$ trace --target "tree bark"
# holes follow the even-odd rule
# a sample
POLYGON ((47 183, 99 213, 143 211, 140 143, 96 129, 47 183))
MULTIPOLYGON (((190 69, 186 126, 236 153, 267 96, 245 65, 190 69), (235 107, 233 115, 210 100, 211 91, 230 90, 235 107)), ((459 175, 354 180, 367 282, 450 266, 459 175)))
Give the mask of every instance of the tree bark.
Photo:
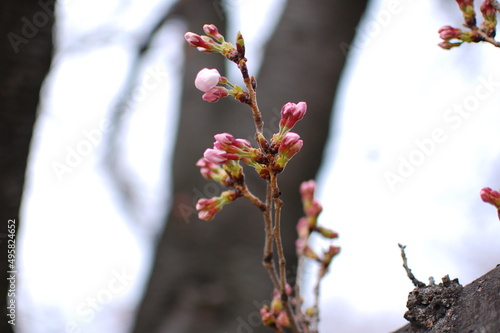
MULTIPOLYGON (((11 296, 17 293, 16 286, 17 273, 7 273, 17 269, 13 261, 8 262, 8 244, 12 256, 14 240, 8 236, 20 229, 19 212, 23 189, 28 153, 39 100, 39 95, 42 83, 49 69, 52 56, 52 29, 54 21, 54 1, 5 0, 0 3, 0 35, 2 39, 0 50, 0 140, 1 144, 0 149, 0 217, 0 262, 0 306, 2 314, 0 322, 0 332, 13 332, 13 326, 7 322, 13 318, 6 315, 12 313, 12 301, 17 301, 15 297, 8 298, 11 309, 7 309, 7 293, 11 296)), ((15 243, 17 249, 19 244, 15 243)))
POLYGON ((469 332, 467 333, 495 333, 500 332, 500 266, 497 267, 471 283, 464 287, 457 301, 451 308, 447 309, 446 314, 439 320, 428 327, 419 327, 414 324, 408 324, 392 333, 440 333, 444 332, 455 333, 469 332))
MULTIPOLYGON (((272 296, 272 287, 265 269, 261 266, 264 240, 264 226, 260 212, 247 201, 240 199, 224 208, 211 223, 198 221, 194 207, 198 198, 216 196, 224 189, 203 179, 195 165, 205 149, 211 147, 216 133, 228 132, 239 138, 253 138, 254 130, 249 109, 227 98, 213 105, 202 101, 200 92, 194 88, 193 81, 198 71, 204 67, 224 69, 224 59, 219 55, 206 55, 186 46, 186 64, 183 85, 182 108, 173 158, 173 200, 164 231, 159 240, 150 280, 138 312, 134 332, 162 333, 167 332, 265 332, 260 320, 259 309, 264 302, 269 302, 272 296)), ((295 275, 295 226, 302 213, 299 191, 300 182, 314 178, 321 162, 323 148, 328 135, 332 107, 335 93, 345 60, 341 45, 352 41, 356 27, 367 1, 311 1, 290 0, 277 28, 267 47, 259 76, 257 89, 259 104, 265 120, 264 133, 269 139, 271 133, 277 130, 280 108, 288 101, 297 102, 302 100, 308 103, 308 113, 294 130, 304 139, 304 148, 289 164, 279 180, 284 203, 282 229, 291 284, 295 275)), ((190 0, 180 2, 179 12, 188 21, 188 30, 200 33, 204 23, 213 23, 223 30, 225 20, 219 1, 190 0)), ((246 179, 250 189, 262 198, 265 185, 252 170, 246 170, 246 179)), ((232 42, 233 36, 226 36, 232 42)))

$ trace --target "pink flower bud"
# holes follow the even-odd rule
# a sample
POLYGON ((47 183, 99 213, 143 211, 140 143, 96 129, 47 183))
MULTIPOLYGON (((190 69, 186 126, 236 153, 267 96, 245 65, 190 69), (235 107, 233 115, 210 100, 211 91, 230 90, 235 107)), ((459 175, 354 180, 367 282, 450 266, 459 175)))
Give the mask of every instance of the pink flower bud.
POLYGON ((273 166, 276 171, 282 171, 285 167, 288 162, 295 154, 299 152, 303 145, 303 142, 298 134, 293 132, 288 132, 283 138, 282 142, 278 149, 278 153, 277 157, 273 166))
POLYGON ((454 28, 450 26, 442 26, 438 31, 440 38, 444 40, 456 39, 460 39, 461 34, 462 32, 460 29, 454 28))
POLYGON ((300 192, 302 197, 302 201, 305 202, 311 202, 314 198, 314 194, 316 186, 316 182, 313 180, 308 180, 310 181, 305 181, 301 183, 300 188, 300 192))
POLYGON ((309 206, 306 210, 306 215, 310 217, 317 218, 322 211, 323 210, 322 206, 317 200, 313 200, 309 206))
POLYGON ((205 24, 203 27, 203 32, 204 30, 205 34, 214 38, 219 42, 222 43, 224 42, 224 36, 219 33, 218 29, 215 25, 211 24, 205 24))
POLYGON ((219 164, 213 163, 209 161, 204 158, 200 158, 195 165, 200 167, 200 172, 205 179, 217 181, 226 186, 230 186, 230 180, 226 172, 221 168, 219 164))
POLYGON ((497 208, 500 209, 500 192, 493 190, 488 187, 484 187, 480 192, 481 199, 485 202, 493 205, 497 208))
POLYGON ((232 154, 225 152, 226 151, 215 149, 209 148, 205 150, 204 154, 204 158, 210 162, 217 164, 223 164, 230 160, 238 160, 238 156, 236 154, 232 154))
POLYGON ((195 80, 195 84, 196 88, 204 92, 207 92, 213 88, 218 84, 221 77, 217 69, 213 69, 203 68, 203 69, 199 71, 197 75, 195 80))
POLYGON ((492 6, 489 0, 483 0, 480 6, 480 10, 485 20, 490 21, 495 21, 496 24, 496 11, 495 7, 492 6))
POLYGON ((476 21, 474 7, 474 0, 456 0, 457 4, 458 4, 461 11, 462 11, 465 22, 467 27, 471 28, 476 25, 476 21))
POLYGON ((215 216, 223 207, 225 205, 237 199, 241 194, 239 191, 229 190, 221 193, 220 197, 214 197, 210 199, 203 198, 198 200, 197 205, 196 203, 196 208, 199 212, 198 217, 203 220, 208 221, 212 220, 215 216))
POLYGON ((282 311, 283 312, 280 312, 276 320, 277 324, 278 325, 282 327, 290 327, 290 321, 286 312, 282 311))
POLYGON ((304 102, 300 102, 296 104, 289 102, 283 106, 281 110, 281 114, 280 127, 285 128, 289 130, 294 127, 297 122, 302 119, 307 111, 307 104, 304 102))
POLYGON ((309 238, 310 231, 309 222, 308 224, 307 218, 303 217, 301 218, 300 218, 296 228, 299 238, 303 238, 307 239, 308 236, 309 238))
POLYGON ((260 313, 262 321, 265 326, 271 326, 275 325, 275 317, 267 305, 264 305, 262 309, 260 309, 260 313))
POLYGON ((216 214, 222 209, 222 205, 220 205, 219 198, 215 197, 214 197, 210 199, 202 198, 204 199, 199 199, 196 205, 196 210, 200 211, 199 212, 198 215, 199 219, 206 220, 204 221, 209 221, 213 219, 216 214))
POLYGON ((203 94, 202 99, 208 102, 216 102, 220 99, 228 96, 228 91, 226 88, 219 86, 215 86, 203 94))

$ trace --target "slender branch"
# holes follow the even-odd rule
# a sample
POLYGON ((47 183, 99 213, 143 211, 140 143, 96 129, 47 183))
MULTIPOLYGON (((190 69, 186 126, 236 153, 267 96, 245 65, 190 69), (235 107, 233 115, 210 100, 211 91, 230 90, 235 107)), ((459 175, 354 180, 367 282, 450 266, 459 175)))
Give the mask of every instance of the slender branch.
POLYGON ((270 182, 275 213, 274 227, 273 230, 279 261, 280 292, 281 296, 281 300, 290 322, 291 328, 294 333, 301 333, 291 307, 286 289, 286 259, 284 253, 280 229, 281 215, 281 211, 283 203, 279 196, 280 194, 277 181, 277 174, 274 172, 270 172, 270 182))
POLYGON ((484 40, 485 41, 495 46, 496 47, 500 47, 500 42, 497 41, 493 38, 489 36, 482 30, 476 26, 472 28, 471 29, 471 30, 479 34, 484 40))
POLYGON ((408 266, 407 262, 407 258, 405 252, 406 245, 398 244, 401 250, 401 254, 403 261, 403 267, 405 268, 407 275, 412 282, 415 286, 416 287, 425 287, 426 285, 422 282, 417 279, 413 274, 408 266))
POLYGON ((252 77, 248 76, 248 71, 245 59, 241 59, 238 64, 238 68, 239 68, 242 74, 245 85, 249 94, 250 101, 249 105, 252 111, 253 116, 256 130, 257 133, 262 133, 263 129, 263 122, 261 114, 257 102, 256 91, 253 82, 255 82, 252 77))
POLYGON ((320 287, 322 276, 322 270, 320 269, 318 273, 318 277, 314 289, 314 303, 313 307, 314 309, 314 313, 311 319, 311 323, 310 325, 311 329, 310 333, 318 333, 319 325, 319 303, 320 287))
POLYGON ((263 213, 264 218, 265 222, 265 242, 264 249, 263 266, 267 269, 274 286, 278 290, 280 286, 278 275, 276 271, 275 264, 273 258, 273 247, 274 235, 272 231, 271 205, 272 201, 271 196, 271 187, 269 183, 267 188, 266 203, 266 209, 263 213))
POLYGON ((240 184, 235 184, 234 186, 237 190, 241 191, 242 195, 249 200, 263 212, 267 210, 268 206, 257 197, 253 194, 252 194, 244 182, 243 184, 239 185, 240 184))

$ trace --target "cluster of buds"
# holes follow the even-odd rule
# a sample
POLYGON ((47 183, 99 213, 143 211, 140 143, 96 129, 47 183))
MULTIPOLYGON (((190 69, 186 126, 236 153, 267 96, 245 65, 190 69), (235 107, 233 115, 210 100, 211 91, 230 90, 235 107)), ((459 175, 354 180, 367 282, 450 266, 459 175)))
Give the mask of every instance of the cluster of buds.
MULTIPOLYGON (((290 321, 286 312, 283 305, 280 294, 278 290, 274 289, 274 294, 270 306, 264 305, 260 311, 262 321, 264 325, 276 328, 281 328, 290 327, 290 321)), ((292 289, 290 285, 286 283, 286 290, 287 296, 292 296, 292 289)))
POLYGON ((203 220, 208 221, 212 220, 217 213, 223 208, 223 206, 235 200, 241 196, 240 192, 236 190, 228 190, 221 193, 220 197, 215 197, 208 199, 204 198, 199 200, 196 205, 196 208, 199 212, 198 217, 203 220))
POLYGON ((212 69, 204 68, 199 71, 195 79, 195 87, 204 93, 202 99, 208 102, 216 102, 220 99, 229 96, 233 96, 237 100, 243 103, 249 103, 249 98, 248 93, 243 90, 240 86, 234 85, 225 77, 220 75, 217 69, 212 69), (225 87, 217 84, 227 85, 229 89, 225 87))
MULTIPOLYGON (((304 101, 297 103, 287 103, 282 109, 282 117, 280 121, 280 129, 278 133, 274 134, 268 149, 254 148, 248 140, 242 139, 237 139, 232 135, 228 133, 219 133, 214 136, 215 140, 213 144, 213 148, 206 149, 202 158, 195 164, 201 168, 199 169, 204 178, 218 182, 225 186, 233 186, 236 184, 242 184, 244 180, 244 176, 240 161, 254 168, 261 178, 265 179, 269 179, 270 172, 281 173, 291 158, 299 152, 303 145, 303 141, 298 134, 290 131, 297 122, 302 119, 307 110, 307 105, 304 101)), ((195 82, 196 85, 204 88, 208 88, 199 83, 195 82)), ((262 137, 263 143, 268 141, 262 137)), ((317 230, 322 230, 319 226, 317 230)), ((213 82, 219 82, 214 79, 213 82)))
POLYGON ((310 180, 302 183, 300 189, 305 216, 300 219, 297 225, 298 238, 296 241, 296 248, 298 256, 303 256, 317 261, 320 265, 320 278, 325 275, 332 260, 340 251, 339 247, 331 245, 324 251, 321 257, 310 247, 308 243, 311 233, 315 232, 324 238, 329 239, 334 239, 338 238, 338 233, 318 225, 318 217, 322 210, 322 206, 314 197, 314 195, 316 184, 314 180, 310 180))
POLYGON ((471 30, 463 30, 449 26, 444 26, 440 28, 438 32, 440 37, 443 41, 437 45, 444 49, 449 49, 460 46, 463 43, 477 43, 483 41, 495 38, 497 21, 496 18, 496 10, 489 0, 483 0, 480 6, 480 10, 483 17, 483 21, 479 29, 476 25, 476 14, 474 8, 474 0, 456 0, 464 18, 464 26, 471 30))
POLYGON ((498 217, 500 220, 500 192, 498 191, 492 190, 491 188, 487 187, 483 188, 480 192, 480 196, 483 201, 492 205, 496 207, 498 213, 498 217))
POLYGON ((216 26, 212 24, 207 24, 202 27, 206 35, 201 36, 192 32, 187 32, 184 37, 189 44, 190 45, 197 48, 200 52, 209 53, 219 53, 231 61, 238 63, 240 59, 244 59, 245 54, 244 41, 241 33, 237 32, 236 44, 236 48, 233 44, 226 42, 224 36, 220 34, 216 26))

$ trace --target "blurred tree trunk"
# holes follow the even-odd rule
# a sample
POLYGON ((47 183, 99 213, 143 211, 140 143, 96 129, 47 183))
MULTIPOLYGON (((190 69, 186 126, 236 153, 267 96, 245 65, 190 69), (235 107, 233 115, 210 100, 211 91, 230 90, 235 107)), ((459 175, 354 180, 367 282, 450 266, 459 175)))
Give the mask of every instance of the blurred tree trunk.
MULTIPOLYGON (((204 67, 223 69, 226 64, 220 55, 202 54, 186 45, 186 64, 183 82, 182 109, 173 159, 173 200, 164 231, 158 241, 154 263, 148 286, 138 312, 134 332, 169 333, 215 332, 264 332, 270 330, 261 326, 259 311, 260 304, 270 301, 272 289, 267 273, 261 265, 264 240, 264 226, 260 212, 247 201, 240 199, 228 206, 210 223, 198 221, 194 207, 198 198, 218 195, 223 189, 202 178, 195 164, 205 149, 212 146, 214 133, 229 132, 236 137, 253 138, 254 129, 249 111, 245 106, 228 99, 212 104, 201 101, 201 92, 195 90, 193 82, 197 72, 204 67)), ((302 213, 299 192, 299 182, 314 178, 321 162, 323 149, 328 133, 334 96, 345 60, 345 55, 341 45, 350 44, 354 36, 356 26, 366 6, 366 1, 360 0, 350 2, 325 0, 313 1, 290 0, 278 26, 267 48, 258 80, 259 105, 264 115, 266 136, 277 130, 280 108, 287 102, 307 101, 308 113, 295 129, 304 140, 304 148, 290 163, 279 180, 284 206, 282 228, 291 283, 295 275, 295 226, 302 213)), ((177 11, 187 22, 189 31, 201 33, 203 24, 214 23, 223 31, 226 21, 219 1, 185 0, 179 2, 177 11)), ((246 170, 247 181, 251 190, 262 196, 264 186, 252 170, 246 170)), ((231 42, 235 36, 226 36, 231 42)))
MULTIPOLYGON (((19 0, 3 0, 0 5, 0 35, 2 39, 0 50, 0 182, 0 220, 0 268, 0 306, 2 314, 0 322, 0 333, 13 332, 13 328, 8 322, 6 299, 7 291, 12 291, 10 281, 6 279, 12 276, 6 272, 11 270, 10 264, 7 260, 8 230, 8 220, 15 220, 15 228, 17 232, 20 226, 19 211, 24 183, 25 172, 30 143, 38 105, 41 85, 49 69, 52 56, 52 29, 54 21, 54 0, 41 1, 19 0)), ((20 245, 16 243, 17 249, 20 245)))

